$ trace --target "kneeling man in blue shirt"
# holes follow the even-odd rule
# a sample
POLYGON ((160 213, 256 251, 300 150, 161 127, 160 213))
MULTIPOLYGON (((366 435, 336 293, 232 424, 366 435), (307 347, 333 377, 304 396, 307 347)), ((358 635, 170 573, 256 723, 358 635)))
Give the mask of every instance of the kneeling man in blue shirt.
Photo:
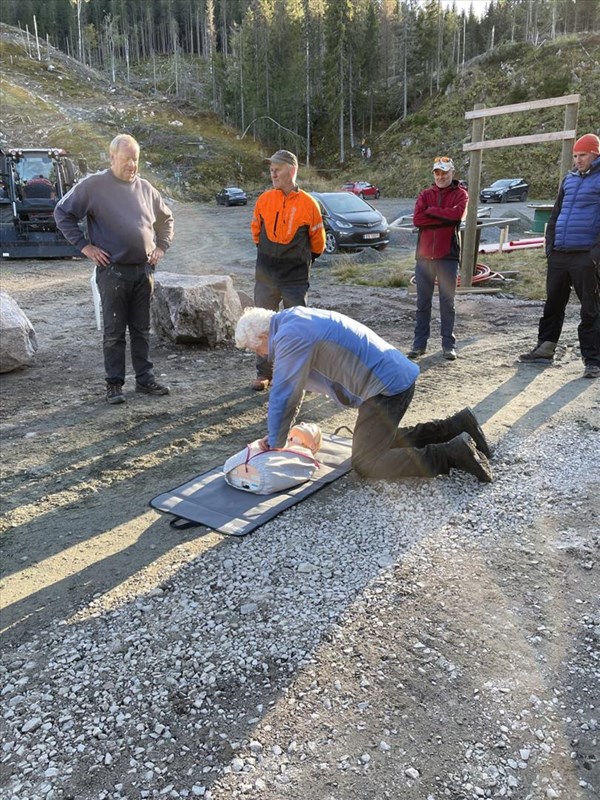
POLYGON ((490 482, 492 478, 488 457, 490 452, 483 432, 471 410, 467 408, 447 419, 418 424, 407 428, 398 427, 412 400, 419 368, 394 347, 364 325, 348 317, 333 311, 296 306, 279 312, 258 308, 247 308, 236 326, 236 347, 250 350, 275 362, 268 407, 268 433, 261 441, 264 450, 284 447, 306 391, 318 392, 329 397, 340 406, 358 408, 352 446, 352 466, 361 477, 372 479, 399 479, 411 476, 433 477, 455 468, 471 473, 481 481, 490 482))

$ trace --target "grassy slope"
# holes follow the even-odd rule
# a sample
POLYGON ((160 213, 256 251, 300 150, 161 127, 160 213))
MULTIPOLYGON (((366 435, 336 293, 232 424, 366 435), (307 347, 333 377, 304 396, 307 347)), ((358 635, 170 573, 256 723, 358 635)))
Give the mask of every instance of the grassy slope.
POLYGON ((0 146, 44 146, 65 148, 76 158, 86 159, 90 171, 106 166, 109 140, 119 132, 130 132, 142 145, 142 168, 164 191, 192 199, 208 199, 224 185, 240 183, 247 187, 264 185, 265 176, 258 146, 250 139, 239 141, 234 132, 212 115, 189 109, 179 109, 163 97, 147 96, 125 86, 114 86, 95 70, 85 68, 55 49, 43 50, 41 62, 27 54, 22 35, 7 26, 0 26, 0 146))

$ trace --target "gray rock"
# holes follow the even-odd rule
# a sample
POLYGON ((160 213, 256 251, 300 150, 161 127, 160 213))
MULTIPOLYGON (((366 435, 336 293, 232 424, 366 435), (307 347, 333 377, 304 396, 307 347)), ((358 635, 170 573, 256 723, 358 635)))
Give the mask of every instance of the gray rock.
POLYGON ((0 291, 0 373, 8 372, 30 364, 34 357, 38 347, 35 331, 28 318, 13 298, 6 293, 0 291))
POLYGON ((255 306, 254 301, 252 297, 242 290, 238 290, 238 295, 242 308, 242 309, 255 306))
POLYGON ((241 315, 242 309, 239 297, 229 276, 209 275, 198 276, 178 274, 166 272, 157 272, 155 276, 155 289, 151 304, 152 325, 157 335, 178 343, 196 343, 214 347, 218 344, 232 339, 237 321, 241 315))
POLYGON ((24 733, 35 731, 37 728, 41 726, 42 722, 41 718, 35 717, 26 721, 21 730, 24 733))

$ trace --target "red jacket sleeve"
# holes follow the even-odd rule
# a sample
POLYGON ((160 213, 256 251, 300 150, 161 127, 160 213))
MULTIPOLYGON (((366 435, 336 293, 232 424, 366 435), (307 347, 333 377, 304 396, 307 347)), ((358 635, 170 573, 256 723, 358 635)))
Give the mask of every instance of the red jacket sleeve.
POLYGON ((413 216, 413 222, 414 226, 419 228, 437 226, 440 224, 438 220, 434 219, 427 213, 428 201, 427 196, 429 192, 428 189, 421 192, 418 196, 415 206, 413 216))
POLYGON ((413 216, 413 223, 415 227, 422 228, 438 227, 442 225, 455 225, 461 221, 465 215, 468 201, 468 194, 464 188, 456 187, 453 191, 452 205, 443 207, 431 204, 434 198, 430 187, 421 192, 417 199, 413 216))
POLYGON ((426 213, 430 216, 441 220, 445 223, 455 224, 463 219, 466 211, 468 200, 468 194, 464 188, 458 187, 453 194, 457 195, 453 199, 453 205, 446 207, 429 206, 426 213))

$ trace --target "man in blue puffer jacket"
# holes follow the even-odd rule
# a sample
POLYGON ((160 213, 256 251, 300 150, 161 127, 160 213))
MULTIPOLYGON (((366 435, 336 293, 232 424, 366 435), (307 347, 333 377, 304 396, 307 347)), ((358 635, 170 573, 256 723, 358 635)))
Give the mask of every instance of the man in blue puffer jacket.
POLYGON ((262 450, 284 448, 306 390, 326 395, 342 408, 359 408, 352 444, 352 465, 361 477, 376 479, 396 479, 412 476, 431 477, 438 474, 447 474, 452 467, 472 473, 481 481, 489 482, 493 479, 488 461, 489 449, 483 432, 471 410, 467 408, 447 419, 424 423, 408 428, 397 427, 412 399, 419 367, 367 327, 348 317, 332 311, 296 306, 279 312, 260 308, 247 308, 236 326, 236 346, 250 350, 273 361, 274 369, 268 408, 268 433, 261 441, 262 450))
POLYGON ((546 229, 546 255, 548 260, 547 283, 547 298, 539 325, 538 343, 532 351, 520 356, 520 360, 525 362, 550 363, 553 359, 564 321, 566 309, 572 286, 581 304, 580 321, 578 332, 581 355, 585 364, 584 378, 600 378, 600 138, 591 132, 578 139, 573 148, 574 168, 564 178, 546 229))

